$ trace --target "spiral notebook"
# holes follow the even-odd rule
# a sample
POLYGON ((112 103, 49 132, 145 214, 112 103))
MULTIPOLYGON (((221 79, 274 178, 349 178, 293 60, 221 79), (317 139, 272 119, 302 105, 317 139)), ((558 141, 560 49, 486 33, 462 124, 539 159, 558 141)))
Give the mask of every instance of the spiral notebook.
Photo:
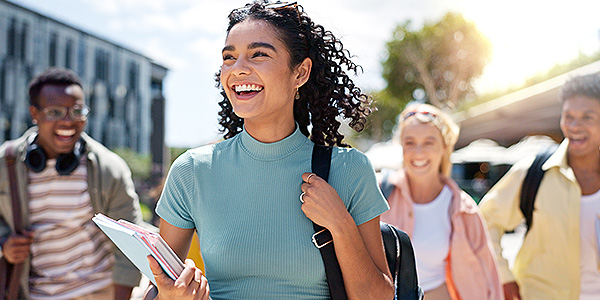
POLYGON ((92 219, 97 225, 125 255, 137 268, 155 284, 155 280, 148 263, 147 256, 152 255, 158 262, 166 273, 171 279, 176 280, 184 269, 184 264, 177 256, 160 235, 125 220, 121 220, 117 221, 98 212, 92 219))

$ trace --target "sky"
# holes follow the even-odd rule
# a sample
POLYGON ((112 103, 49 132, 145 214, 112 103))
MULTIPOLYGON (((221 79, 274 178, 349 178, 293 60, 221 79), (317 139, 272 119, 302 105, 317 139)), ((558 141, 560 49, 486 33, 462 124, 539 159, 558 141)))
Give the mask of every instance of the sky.
MULTIPOLYGON (((480 30, 490 41, 493 48, 492 59, 476 83, 476 92, 483 93, 519 85, 524 79, 545 71, 557 64, 567 62, 582 53, 590 54, 600 50, 600 18, 596 15, 600 8, 600 1, 579 0, 563 1, 531 0, 507 0, 501 1, 479 0, 306 0, 298 2, 313 20, 335 34, 355 57, 354 62, 362 66, 365 71, 353 80, 365 91, 379 91, 387 85, 381 76, 381 63, 386 57, 386 42, 391 40, 394 27, 410 19, 417 30, 426 22, 436 22, 447 12, 457 12, 478 26, 480 30)), ((222 62, 221 51, 224 43, 228 12, 244 5, 247 1, 231 0, 9 0, 21 5, 145 55, 169 69, 164 88, 166 103, 166 144, 170 147, 195 147, 219 140, 217 115, 220 96, 213 79, 222 62)))

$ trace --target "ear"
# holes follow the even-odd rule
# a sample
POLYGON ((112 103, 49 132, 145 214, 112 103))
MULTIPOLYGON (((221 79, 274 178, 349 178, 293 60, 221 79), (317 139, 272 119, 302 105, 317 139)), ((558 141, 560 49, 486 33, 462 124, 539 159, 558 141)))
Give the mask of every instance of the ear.
POLYGON ((33 123, 36 124, 38 123, 38 119, 39 117, 38 115, 39 111, 35 106, 31 105, 30 104, 29 109, 30 115, 33 123))
POLYGON ((308 57, 303 60, 303 62, 299 64, 296 70, 296 87, 298 88, 305 84, 308 80, 310 76, 312 67, 312 60, 308 57))

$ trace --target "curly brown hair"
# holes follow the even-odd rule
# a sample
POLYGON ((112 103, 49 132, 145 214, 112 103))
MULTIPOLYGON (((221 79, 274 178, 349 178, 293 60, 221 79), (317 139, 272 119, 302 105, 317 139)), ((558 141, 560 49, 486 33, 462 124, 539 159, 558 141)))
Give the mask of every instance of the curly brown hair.
MULTIPOLYGON (((344 135, 339 132, 340 122, 336 117, 341 116, 349 120, 349 127, 359 132, 364 129, 366 118, 371 112, 372 100, 357 87, 342 67, 355 73, 362 71, 361 67, 352 62, 350 52, 343 47, 342 42, 322 26, 314 23, 307 15, 301 6, 295 3, 289 4, 271 3, 267 1, 255 1, 230 13, 227 35, 236 24, 246 20, 264 20, 273 27, 290 53, 290 68, 292 69, 301 63, 307 57, 312 60, 312 69, 309 79, 299 90, 299 99, 294 100, 294 118, 301 132, 316 144, 348 147, 343 141, 344 135), (310 135, 308 128, 312 124, 310 135)), ((220 131, 227 140, 242 131, 244 120, 236 115, 220 82, 220 71, 215 74, 216 85, 221 91, 223 98, 220 102, 219 123, 222 127, 220 131)))

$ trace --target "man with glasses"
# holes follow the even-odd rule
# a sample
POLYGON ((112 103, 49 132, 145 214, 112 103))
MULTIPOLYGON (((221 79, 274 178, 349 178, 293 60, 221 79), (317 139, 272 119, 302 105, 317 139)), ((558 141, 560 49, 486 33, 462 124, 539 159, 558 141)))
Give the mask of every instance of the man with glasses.
POLYGON ((24 264, 21 281, 21 297, 27 299, 129 299, 133 287, 139 283, 140 273, 91 221, 93 214, 100 212, 116 219, 125 219, 135 223, 142 223, 140 207, 128 166, 122 159, 83 132, 90 110, 86 105, 82 86, 76 74, 69 70, 58 68, 51 68, 34 78, 29 86, 30 114, 35 125, 18 139, 4 143, 0 148, 0 254, 11 264, 24 264), (23 230, 16 234, 13 226, 10 181, 16 179, 20 196, 23 230), (16 160, 15 168, 17 176, 9 180, 6 160, 7 152, 14 153, 16 160))

